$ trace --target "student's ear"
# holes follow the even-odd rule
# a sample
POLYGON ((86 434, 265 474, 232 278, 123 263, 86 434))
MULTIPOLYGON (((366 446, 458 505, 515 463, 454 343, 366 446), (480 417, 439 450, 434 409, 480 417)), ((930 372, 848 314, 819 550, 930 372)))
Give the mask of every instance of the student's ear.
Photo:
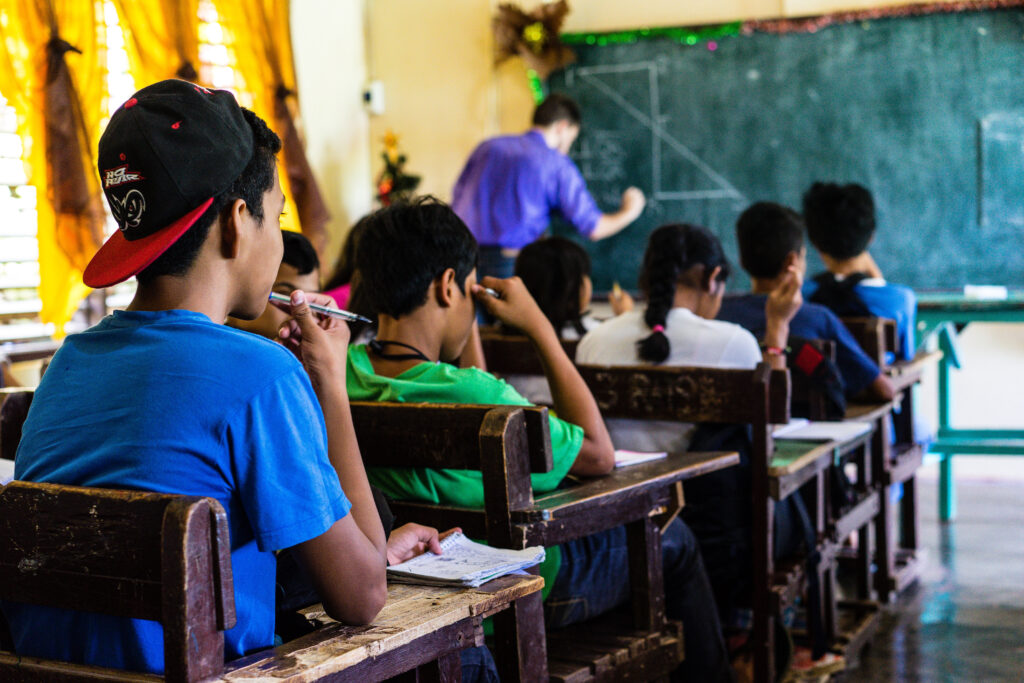
POLYGON ((220 223, 220 231, 221 253, 224 258, 234 259, 238 256, 240 245, 240 230, 242 218, 248 217, 248 211, 245 201, 237 198, 231 205, 229 211, 217 219, 220 223))
POLYGON ((704 290, 713 295, 716 293, 715 287, 722 270, 721 266, 715 266, 706 277, 704 290))
POLYGON ((453 268, 448 268, 434 281, 435 287, 435 295, 438 305, 443 308, 447 308, 452 306, 458 296, 462 293, 453 268))

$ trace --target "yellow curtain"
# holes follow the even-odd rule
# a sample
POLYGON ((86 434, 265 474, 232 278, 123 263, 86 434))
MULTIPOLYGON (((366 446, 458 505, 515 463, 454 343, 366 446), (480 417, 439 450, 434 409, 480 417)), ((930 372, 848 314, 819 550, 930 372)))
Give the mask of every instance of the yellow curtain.
POLYGON ((164 79, 177 77, 192 81, 197 81, 198 49, 198 0, 114 0, 129 57, 130 72, 139 88, 164 79))
POLYGON ((41 315, 43 323, 53 323, 59 337, 88 290, 82 282, 82 271, 102 241, 104 213, 95 161, 95 133, 99 128, 106 97, 106 68, 100 56, 100 5, 82 0, 6 0, 0 8, 0 91, 17 112, 19 132, 24 142, 23 157, 28 166, 29 182, 37 188, 41 315))
POLYGON ((329 216, 306 157, 299 125, 295 74, 291 46, 289 0, 216 0, 215 4, 237 62, 236 68, 253 98, 255 113, 262 117, 281 138, 283 145, 282 153, 285 171, 282 184, 288 198, 287 215, 282 218, 282 226, 291 229, 299 227, 321 254, 326 245, 326 226, 329 216))

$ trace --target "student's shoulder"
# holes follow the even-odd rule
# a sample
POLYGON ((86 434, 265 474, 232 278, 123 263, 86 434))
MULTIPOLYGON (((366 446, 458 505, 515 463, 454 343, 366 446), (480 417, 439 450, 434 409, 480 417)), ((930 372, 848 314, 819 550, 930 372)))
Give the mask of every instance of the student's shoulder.
POLYGON ((452 398, 453 402, 507 405, 531 405, 530 401, 525 398, 510 384, 487 371, 475 367, 461 368, 445 363, 438 363, 431 370, 432 382, 451 387, 452 398))

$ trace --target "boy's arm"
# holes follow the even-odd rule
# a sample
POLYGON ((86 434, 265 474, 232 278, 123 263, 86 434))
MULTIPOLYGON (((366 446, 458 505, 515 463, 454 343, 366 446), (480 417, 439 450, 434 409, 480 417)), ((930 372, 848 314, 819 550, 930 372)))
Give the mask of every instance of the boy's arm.
POLYGON ((614 468, 614 448, 595 400, 573 363, 566 354, 557 334, 520 279, 516 277, 504 280, 488 277, 483 279, 482 284, 499 292, 500 298, 496 299, 485 293, 480 284, 474 287, 474 297, 494 316, 504 323, 519 329, 531 339, 539 355, 551 390, 554 408, 560 418, 583 429, 584 441, 570 472, 577 475, 592 476, 607 474, 614 468))
POLYGON ((786 359, 784 353, 778 350, 787 348, 789 332, 789 323, 801 307, 803 301, 801 292, 802 278, 799 272, 791 266, 782 281, 768 296, 765 304, 766 318, 766 327, 764 341, 763 361, 774 369, 786 369, 786 359))
POLYGON ((478 322, 474 320, 471 330, 469 338, 459 359, 459 363, 460 367, 465 368, 475 367, 481 370, 486 370, 486 360, 484 355, 478 322))
POLYGON ((339 520, 325 533, 297 546, 298 556, 306 566, 328 614, 339 621, 355 624, 367 623, 375 617, 386 601, 386 540, 362 462, 351 416, 345 382, 348 327, 334 318, 316 319, 305 302, 307 298, 329 306, 329 296, 292 292, 291 319, 280 331, 281 342, 296 352, 309 375, 323 412, 327 430, 328 457, 337 474, 342 488, 352 505, 350 514, 339 520))

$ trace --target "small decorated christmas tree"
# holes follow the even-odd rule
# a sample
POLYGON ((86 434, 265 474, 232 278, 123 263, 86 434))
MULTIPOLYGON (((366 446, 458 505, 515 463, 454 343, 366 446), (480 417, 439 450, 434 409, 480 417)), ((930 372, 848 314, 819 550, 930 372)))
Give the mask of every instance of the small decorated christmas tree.
POLYGON ((405 155, 400 153, 398 147, 398 136, 389 130, 383 138, 384 148, 382 155, 384 167, 377 181, 377 197, 383 207, 394 203, 410 199, 413 195, 420 182, 420 176, 407 174, 404 170, 407 159, 405 155))

